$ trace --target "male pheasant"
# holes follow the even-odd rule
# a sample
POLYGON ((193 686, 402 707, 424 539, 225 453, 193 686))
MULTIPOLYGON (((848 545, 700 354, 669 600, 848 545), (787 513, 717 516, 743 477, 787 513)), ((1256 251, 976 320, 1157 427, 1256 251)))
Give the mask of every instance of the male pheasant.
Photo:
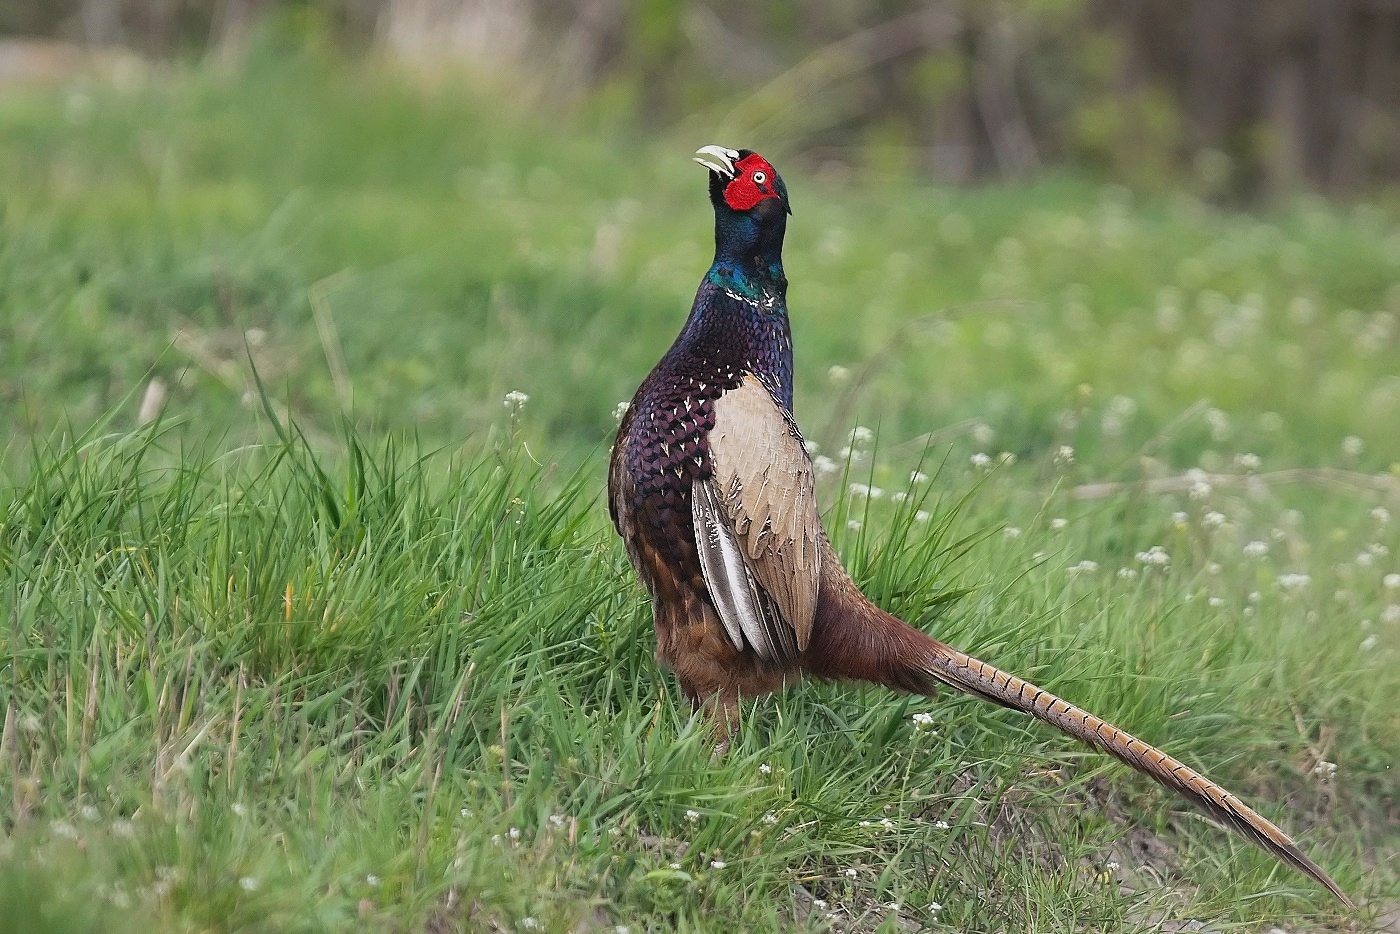
POLYGON ((1071 704, 924 634, 873 605, 854 584, 828 542, 818 514, 813 470, 793 416, 792 346, 781 252, 790 208, 785 184, 769 162, 754 152, 707 145, 694 160, 709 170, 709 190, 715 213, 715 256, 678 338, 639 388, 620 425, 609 468, 610 513, 636 571, 652 597, 658 661, 672 670, 691 704, 711 710, 727 735, 737 727, 740 698, 768 694, 809 675, 823 679, 868 681, 903 691, 931 695, 940 683, 1035 717, 1103 751, 1170 788, 1281 860, 1320 882, 1350 908, 1346 894, 1278 828, 1227 791, 1179 761, 1071 704))

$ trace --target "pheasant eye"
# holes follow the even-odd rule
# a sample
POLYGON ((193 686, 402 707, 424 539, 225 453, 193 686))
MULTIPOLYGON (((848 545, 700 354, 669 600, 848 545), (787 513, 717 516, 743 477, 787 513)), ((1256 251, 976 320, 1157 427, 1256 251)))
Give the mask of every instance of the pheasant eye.
POLYGON ((767 179, 766 173, 757 170, 752 177, 753 181, 757 184, 763 184, 767 179))

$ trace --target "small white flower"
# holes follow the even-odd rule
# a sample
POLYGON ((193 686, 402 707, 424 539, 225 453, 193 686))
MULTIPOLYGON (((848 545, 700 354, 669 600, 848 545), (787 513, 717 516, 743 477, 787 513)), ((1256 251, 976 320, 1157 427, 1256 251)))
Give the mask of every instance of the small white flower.
POLYGON ((831 458, 824 455, 817 455, 813 460, 813 464, 814 468, 819 475, 830 475, 839 472, 841 468, 839 464, 831 458))
POLYGON ((1379 641, 1379 637, 1375 633, 1364 638, 1360 644, 1360 649, 1363 651, 1370 651, 1375 648, 1379 641))
POLYGON ((1013 452, 1003 451, 997 455, 997 463, 1002 466, 1010 466, 1016 463, 1017 457, 1013 452))
POLYGON ((1013 540, 1019 538, 1022 534, 1022 529, 1015 527, 1008 527, 1003 530, 1004 539, 1013 540))
POLYGON ((1068 524, 1068 520, 1058 517, 1052 519, 1050 523, 1051 530, 1059 531, 1065 529, 1068 524))
POLYGON ((1394 625, 1395 624, 1400 624, 1400 604, 1389 604, 1383 609, 1380 617, 1383 623, 1394 625))
POLYGON ((91 805, 87 805, 81 808, 81 814, 83 818, 90 821, 98 820, 100 813, 96 807, 91 805))
POLYGON ((1256 558, 1261 558, 1267 555, 1269 551, 1269 545, 1265 542, 1261 540, 1253 540, 1244 546, 1243 552, 1246 556, 1256 558))
POLYGON ((984 469, 990 465, 992 460, 990 456, 983 452, 976 452, 970 458, 970 462, 973 467, 979 469, 984 469))
POLYGON ((984 423, 979 423, 971 429, 971 434, 975 443, 981 446, 990 446, 996 437, 996 432, 992 427, 984 423))
POLYGON ((1259 591, 1252 591, 1247 597, 1248 602, 1251 604, 1258 604, 1262 597, 1259 591))
POLYGON ((562 816, 552 814, 547 816, 547 820, 551 825, 557 829, 561 829, 566 825, 566 821, 562 816))
POLYGON ((1400 573, 1389 573, 1383 579, 1384 588, 1393 590, 1400 589, 1400 573))
POLYGON ((761 774, 768 775, 772 773, 772 766, 766 763, 764 763, 759 765, 759 770, 761 774))
POLYGON ((854 878, 858 876, 858 871, 854 868, 848 868, 843 871, 845 875, 850 878, 854 878))
POLYGON ((871 821, 867 820, 862 821, 858 822, 858 827, 863 828, 868 828, 873 825, 871 821))
POLYGON ((520 839, 521 835, 521 829, 514 827, 510 827, 508 830, 508 835, 511 840, 515 841, 520 839))
POLYGON ((699 812, 693 809, 687 809, 684 816, 686 820, 692 823, 697 823, 701 816, 699 812))
POLYGON ((930 480, 929 475, 921 471, 916 470, 911 473, 909 478, 909 482, 914 485, 918 485, 926 483, 930 480))
POLYGON ((1356 555, 1355 562, 1358 566, 1365 567, 1371 566, 1375 560, 1375 555, 1368 551, 1364 551, 1356 555))
POLYGON ((1336 763, 1324 760, 1320 760, 1312 770, 1313 774, 1325 780, 1332 778, 1336 773, 1338 768, 1336 763))
POLYGON ((1177 511, 1173 513, 1172 518, 1173 523, 1178 526, 1184 526, 1188 524, 1189 516, 1185 511, 1177 511))
POLYGON ((766 812, 762 819, 763 823, 770 825, 775 825, 778 823, 778 819, 775 813, 771 812, 766 812))
POLYGON ((1352 458, 1358 457, 1363 453, 1365 445, 1363 440, 1359 437, 1354 435, 1350 435, 1343 439, 1342 446, 1342 451, 1345 456, 1352 458))
POLYGON ((538 927, 538 923, 536 919, 527 916, 521 919, 519 926, 525 930, 533 930, 538 927))
POLYGON ((896 503, 905 503, 909 498, 908 494, 904 491, 898 491, 892 494, 892 501, 896 503))
POLYGON ((813 906, 820 910, 825 910, 829 907, 828 902, 819 898, 813 899, 813 906))
POLYGON ((614 407, 613 415, 615 422, 620 423, 630 408, 630 402, 624 401, 619 403, 614 407))
POLYGON ((893 830, 895 827, 894 823, 888 818, 882 818, 879 822, 882 828, 886 830, 893 830))
POLYGON ((1074 463, 1075 455, 1074 447, 1067 445, 1062 445, 1058 449, 1054 456, 1054 463, 1062 465, 1069 465, 1074 463))
POLYGON ((526 393, 518 391, 511 391, 506 394, 503 401, 504 407, 513 412, 518 412, 528 402, 529 397, 526 393))
POLYGON ((922 524, 928 522, 931 518, 931 512, 924 510, 915 511, 914 518, 915 522, 922 524))
POLYGON ((1251 472, 1259 470, 1262 464, 1262 460, 1258 455, 1251 453, 1242 453, 1235 456, 1235 464, 1239 467, 1247 471, 1251 472))
POLYGON ((727 864, 724 860, 715 859, 710 862, 711 869, 720 870, 726 868, 727 864))
POLYGON ((1207 527, 1212 528, 1218 528, 1224 525, 1227 521, 1226 517, 1223 513, 1216 511, 1209 511, 1202 517, 1202 524, 1207 527))
POLYGON ((941 911, 943 906, 939 903, 935 901, 930 903, 928 907, 928 911, 935 913, 941 911))
POLYGON ((1371 510, 1370 514, 1374 521, 1382 525, 1388 523, 1391 517, 1389 510, 1383 506, 1377 506, 1371 510))
POLYGON ((862 527, 862 523, 860 520, 852 519, 847 521, 847 528, 852 531, 859 531, 862 527))
POLYGON ((1286 590, 1300 590, 1306 588, 1310 583, 1311 579, 1309 575, 1298 573, 1281 574, 1276 580, 1280 587, 1286 590))
POLYGON ((50 826, 51 831, 57 836, 73 840, 79 839, 79 833, 73 825, 65 821, 53 821, 50 826))
POLYGON ((1112 872, 1116 872, 1121 868, 1120 864, 1116 861, 1110 861, 1106 863, 1105 867, 1108 871, 1112 872))
POLYGON ((260 885, 260 881, 257 877, 249 876, 244 876, 239 879, 238 884, 244 890, 250 892, 257 890, 260 885))
POLYGON ((673 862, 668 864, 668 868, 672 870, 681 870, 681 864, 677 862, 673 862))
POLYGON ((919 712, 912 715, 911 719, 915 726, 916 731, 921 732, 932 729, 935 721, 931 714, 924 712, 919 712))
POLYGON ((1139 572, 1135 569, 1130 567, 1122 567, 1117 572, 1117 578, 1127 580, 1135 579, 1138 575, 1139 572))
POLYGON ((935 828, 941 830, 946 830, 950 829, 950 824, 945 820, 939 820, 935 821, 934 826, 935 828))
POLYGON ((249 808, 244 804, 240 802, 236 802, 231 807, 231 812, 236 816, 241 818, 246 817, 249 813, 249 808))
POLYGON ((853 428, 849 435, 849 441, 852 446, 858 447, 870 444, 874 439, 874 432, 867 427, 857 425, 853 428))
POLYGON ((887 910, 896 912, 900 910, 901 906, 899 902, 890 902, 885 905, 887 910))
POLYGON ((832 365, 828 371, 828 378, 832 383, 840 385, 845 383, 850 380, 851 372, 847 367, 839 365, 832 365))
POLYGON ((629 926, 625 925, 616 925, 614 929, 614 934, 631 934, 631 930, 629 926))
POLYGON ((848 491, 852 496, 860 498, 868 498, 873 500, 882 498, 884 494, 883 489, 865 484, 855 483, 851 483, 848 487, 848 491))
POLYGON ((1207 574, 1214 576, 1220 574, 1223 570, 1222 565, 1217 562, 1211 561, 1206 564, 1204 568, 1207 574))
POLYGON ((1367 551, 1374 556, 1380 558, 1384 558, 1388 556, 1390 552, 1388 546, 1378 542, 1367 545, 1367 551))
POLYGON ((1086 559, 1066 569, 1066 573, 1071 576, 1076 576, 1082 574, 1091 573, 1097 571, 1099 567, 1098 563, 1091 560, 1086 559))
POLYGON ((1216 608, 1223 607, 1226 603, 1225 599, 1217 596, 1213 596, 1208 599, 1209 606, 1216 608))
POLYGON ((1136 559, 1141 563, 1148 566, 1164 567, 1169 564, 1171 559, 1169 555, 1161 545, 1153 545, 1146 551, 1136 553, 1136 559))
POLYGON ((368 874, 365 880, 368 885, 374 887, 380 886, 381 878, 374 874, 368 874))

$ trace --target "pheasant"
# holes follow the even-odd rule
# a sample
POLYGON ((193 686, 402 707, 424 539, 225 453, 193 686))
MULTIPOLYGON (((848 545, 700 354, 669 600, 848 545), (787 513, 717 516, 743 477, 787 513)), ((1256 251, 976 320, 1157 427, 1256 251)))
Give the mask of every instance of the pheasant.
POLYGON ((740 699, 766 695, 809 676, 826 680, 871 682, 901 691, 930 695, 942 684, 1032 716, 1108 754, 1181 795, 1277 858, 1321 883, 1348 907, 1353 905, 1341 888, 1282 831, 1225 789, 1163 752, 1048 692, 928 636, 875 606, 855 585, 830 545, 819 518, 813 469, 793 414, 793 358, 782 250, 790 204, 785 184, 769 162, 753 151, 706 145, 694 159, 708 170, 710 199, 715 211, 715 255, 679 336, 638 389, 620 424, 609 468, 609 511, 634 568, 652 598, 658 662, 671 670, 694 708, 710 711, 725 742, 738 726, 740 699))

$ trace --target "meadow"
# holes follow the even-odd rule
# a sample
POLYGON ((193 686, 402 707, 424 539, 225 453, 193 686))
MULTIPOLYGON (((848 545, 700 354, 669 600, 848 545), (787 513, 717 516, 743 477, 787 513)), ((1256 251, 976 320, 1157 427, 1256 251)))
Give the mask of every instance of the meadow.
POLYGON ((589 103, 561 114, 497 87, 313 55, 263 55, 241 70, 170 66, 0 93, 0 689, 0 917, 11 931, 883 930, 1020 931, 1395 930, 1400 846, 1400 207, 1386 200, 1331 203, 1303 196, 1246 214, 1183 193, 1145 195, 1073 175, 959 192, 883 172, 878 151, 848 167, 789 158, 780 139, 714 139, 700 126, 657 137, 618 126, 589 103), (815 447, 827 527, 855 576, 881 605, 964 650, 1037 682, 1202 769, 1280 824, 1363 905, 1355 914, 1158 787, 1027 719, 964 697, 913 698, 844 685, 807 684, 752 705, 732 751, 713 762, 711 737, 651 659, 650 610, 608 522, 602 487, 615 413, 676 333, 710 256, 711 214, 691 150, 711 141, 760 149, 782 169, 795 204, 786 253, 797 360, 797 416, 815 447))

